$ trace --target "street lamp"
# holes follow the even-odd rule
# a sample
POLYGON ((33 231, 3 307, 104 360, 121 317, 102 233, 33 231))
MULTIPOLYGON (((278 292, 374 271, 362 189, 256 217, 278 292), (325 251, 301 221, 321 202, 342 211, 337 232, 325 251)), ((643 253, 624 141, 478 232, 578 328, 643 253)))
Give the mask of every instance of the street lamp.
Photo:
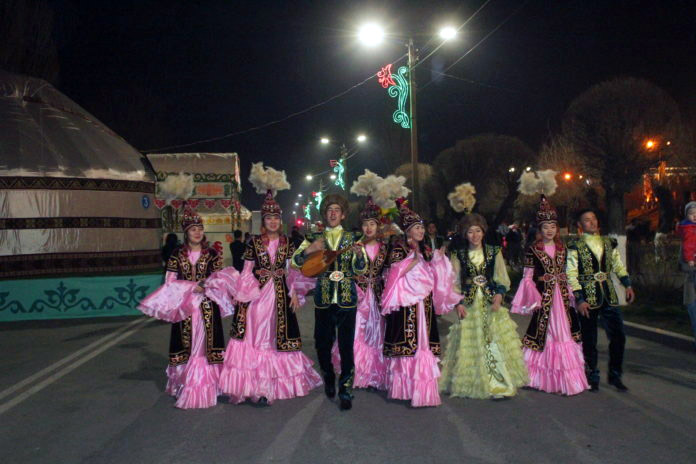
POLYGON ((328 144, 330 143, 330 139, 326 137, 322 137, 320 140, 321 144, 328 144))
POLYGON ((361 134, 357 136, 356 140, 361 143, 366 141, 367 139, 366 135, 362 134, 361 134))
POLYGON ((298 193, 298 198, 302 198, 303 196, 303 194, 302 193, 298 193))
MULTIPOLYGON (((415 68, 418 58, 413 39, 409 38, 405 44, 407 48, 408 64, 408 82, 409 104, 410 108, 409 117, 409 126, 402 126, 407 129, 410 125, 411 162, 412 178, 412 191, 413 209, 419 211, 419 183, 418 160, 417 111, 415 68)), ((361 42, 367 46, 373 47, 381 43, 384 37, 384 30, 373 22, 362 26, 358 32, 358 36, 361 42)), ((455 37, 457 33, 457 29, 452 27, 443 27, 440 31, 440 38, 444 41, 449 41, 455 37)))
POLYGON ((313 176, 311 175, 307 175, 306 178, 306 180, 311 181, 313 178, 313 176))
POLYGON ((378 45, 383 41, 384 37, 384 31, 378 24, 374 23, 367 23, 360 28, 358 32, 358 37, 361 42, 365 45, 369 47, 374 47, 378 45))
POLYGON ((446 41, 455 38, 457 34, 457 29, 451 26, 446 26, 442 28, 441 27, 439 34, 442 40, 446 41))

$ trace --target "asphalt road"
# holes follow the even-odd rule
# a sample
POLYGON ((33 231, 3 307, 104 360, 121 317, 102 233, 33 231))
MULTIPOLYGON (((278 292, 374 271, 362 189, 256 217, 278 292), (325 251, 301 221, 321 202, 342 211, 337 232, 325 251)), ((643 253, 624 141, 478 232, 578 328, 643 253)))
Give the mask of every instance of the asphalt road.
MULTIPOLYGON (((523 389, 517 397, 505 401, 446 399, 438 408, 412 409, 404 402, 388 400, 384 393, 356 391, 353 410, 342 412, 318 390, 303 398, 277 402, 270 406, 220 404, 212 409, 183 411, 173 407, 174 400, 164 394, 168 325, 143 318, 1 323, 0 418, 0 458, 3 463, 268 463, 458 463, 681 463, 696 462, 696 355, 635 338, 628 338, 625 380, 631 392, 621 394, 603 382, 600 391, 568 398, 523 389)), ((306 353, 316 360, 312 337, 313 310, 305 305, 300 318, 306 353)), ((453 314, 440 319, 441 335, 447 334, 453 314)), ((606 365, 606 342, 601 340, 602 368, 606 365)), ((521 332, 527 320, 518 317, 521 332)))

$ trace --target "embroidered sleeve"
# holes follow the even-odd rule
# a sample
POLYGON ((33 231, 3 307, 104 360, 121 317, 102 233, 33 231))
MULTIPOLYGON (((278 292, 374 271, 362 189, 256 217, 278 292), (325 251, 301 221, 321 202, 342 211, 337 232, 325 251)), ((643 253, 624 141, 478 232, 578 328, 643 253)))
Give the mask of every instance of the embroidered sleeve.
POLYGON ((255 260, 254 255, 254 251, 253 240, 252 238, 245 246, 245 250, 243 255, 243 259, 249 261, 253 261, 255 260))
POLYGON ((497 293, 505 294, 510 288, 511 284, 504 259, 502 255, 502 251, 498 250, 495 257, 494 266, 493 279, 497 286, 497 293))
POLYGON ((531 249, 532 248, 528 248, 525 253, 524 260, 524 267, 529 267, 533 268, 534 266, 534 255, 531 249))
POLYGON ((212 270, 211 272, 215 272, 220 270, 223 269, 223 257, 221 253, 217 253, 215 257, 213 259, 211 264, 212 270))
POLYGON ((406 250, 399 244, 393 246, 389 253, 388 260, 387 259, 388 266, 399 262, 406 258, 407 256, 406 250))
POLYGON ((297 269, 301 268, 305 261, 304 250, 309 247, 311 243, 310 237, 308 234, 305 239, 294 252, 292 256, 291 263, 292 267, 297 269))
POLYGON ((578 256, 578 252, 576 248, 571 248, 569 243, 567 258, 566 271, 568 281, 573 292, 582 292, 582 287, 579 281, 578 256))
POLYGON ((177 256, 178 254, 179 253, 175 252, 169 258, 166 266, 166 270, 167 272, 171 272, 178 273, 179 269, 179 261, 177 256))
POLYGON ((452 265, 453 272, 454 276, 454 291, 460 294, 462 293, 461 282, 461 264, 456 252, 451 253, 449 258, 452 265))
POLYGON ((620 253, 618 247, 616 247, 611 250, 611 270, 616 274, 619 279, 624 279, 622 278, 628 277, 628 272, 621 258, 620 253))

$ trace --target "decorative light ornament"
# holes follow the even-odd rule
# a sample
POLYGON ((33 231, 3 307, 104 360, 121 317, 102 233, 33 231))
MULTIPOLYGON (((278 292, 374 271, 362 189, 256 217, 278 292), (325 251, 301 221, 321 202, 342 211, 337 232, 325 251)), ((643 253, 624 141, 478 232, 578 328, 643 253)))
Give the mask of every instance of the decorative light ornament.
POLYGON ((393 119, 394 123, 398 124, 405 129, 409 129, 411 126, 410 116, 405 109, 410 90, 407 77, 409 70, 407 66, 403 66, 399 68, 396 74, 391 73, 392 64, 388 64, 377 73, 378 81, 383 88, 388 88, 388 94, 393 98, 397 98, 397 109, 393 114, 393 119))
POLYGON ((345 190, 345 181, 344 177, 345 167, 345 158, 341 158, 336 161, 335 165, 332 170, 336 173, 335 185, 340 187, 343 190, 345 190))
POLYGON ((319 212, 323 196, 323 192, 319 191, 320 192, 312 192, 312 196, 315 198, 316 204, 316 208, 319 212))
POLYGON ((311 221, 311 216, 312 202, 311 200, 305 205, 304 210, 304 214, 305 218, 309 221, 311 221))

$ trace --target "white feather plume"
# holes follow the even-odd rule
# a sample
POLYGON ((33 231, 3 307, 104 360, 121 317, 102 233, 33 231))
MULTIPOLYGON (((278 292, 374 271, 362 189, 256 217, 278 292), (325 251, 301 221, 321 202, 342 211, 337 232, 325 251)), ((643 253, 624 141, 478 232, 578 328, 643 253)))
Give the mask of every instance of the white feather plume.
POLYGON ((410 189, 405 187, 406 179, 404 176, 389 175, 380 183, 377 189, 373 194, 373 200, 378 206, 384 209, 389 209, 395 207, 396 205, 394 200, 401 197, 405 197, 410 193, 410 189))
POLYGON ((271 190, 274 196, 278 191, 289 189, 290 185, 287 180, 285 171, 279 171, 270 167, 264 168, 262 161, 257 163, 253 163, 249 177, 249 180, 254 187, 256 192, 260 194, 264 194, 269 190, 271 190))
POLYGON ((543 194, 547 196, 551 196, 555 193, 557 186, 556 176, 557 172, 548 168, 547 170, 532 172, 524 172, 520 177, 518 191, 525 195, 543 194))
POLYGON ((187 174, 181 172, 176 175, 170 175, 163 181, 158 184, 160 197, 165 199, 166 204, 170 204, 172 200, 178 199, 187 200, 192 196, 194 189, 194 182, 193 175, 187 174))
POLYGON ((358 196, 369 196, 375 194, 382 182, 384 182, 384 178, 366 168, 364 174, 360 175, 351 187, 350 192, 358 196))
POLYGON ((468 182, 456 186, 454 192, 449 193, 447 197, 451 206, 455 212, 471 211, 476 202, 475 195, 476 191, 474 186, 468 182))
POLYGON ((537 176, 539 177, 540 189, 540 193, 541 193, 547 196, 550 196, 554 194, 556 190, 558 185, 556 179, 557 172, 551 169, 541 171, 537 171, 537 176))

